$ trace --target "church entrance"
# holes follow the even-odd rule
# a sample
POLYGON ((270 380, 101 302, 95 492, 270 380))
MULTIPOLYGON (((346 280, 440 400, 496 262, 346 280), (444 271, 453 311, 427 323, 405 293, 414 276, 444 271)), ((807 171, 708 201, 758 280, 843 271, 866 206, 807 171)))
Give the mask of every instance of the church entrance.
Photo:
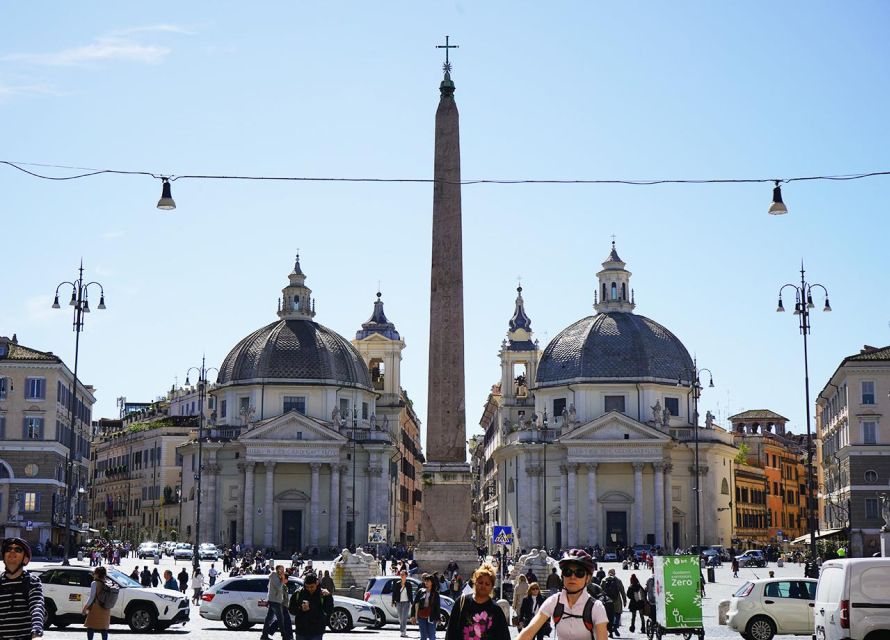
POLYGON ((607 546, 616 547, 623 547, 627 546, 627 513, 624 511, 606 511, 607 546))
POLYGON ((291 556, 295 552, 302 549, 302 518, 303 512, 299 510, 282 510, 281 515, 281 550, 291 556))

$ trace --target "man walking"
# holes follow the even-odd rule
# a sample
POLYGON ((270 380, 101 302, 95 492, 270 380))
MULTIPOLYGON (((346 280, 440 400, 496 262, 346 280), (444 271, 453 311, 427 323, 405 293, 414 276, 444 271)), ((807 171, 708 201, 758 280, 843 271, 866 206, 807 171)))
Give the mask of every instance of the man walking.
POLYGON ((616 577, 614 569, 610 569, 607 576, 602 582, 601 587, 603 591, 612 601, 612 605, 613 609, 610 616, 612 625, 609 631, 611 637, 620 637, 619 631, 622 611, 627 602, 627 597, 624 585, 620 579, 616 577))
POLYGON ((270 636, 274 631, 274 623, 277 621, 282 633, 282 640, 292 640, 292 633, 290 616, 286 610, 288 599, 287 585, 288 581, 283 565, 277 565, 275 572, 269 577, 267 597, 267 612, 260 640, 269 640, 270 636))
POLYGON ((5 571, 0 576, 0 636, 3 640, 37 638, 42 638, 45 618, 45 609, 42 585, 38 579, 30 575, 25 569, 31 558, 31 551, 27 542, 20 538, 5 538, 2 543, 2 552, 5 571))
POLYGON ((395 584, 392 591, 392 604, 397 610, 399 620, 401 637, 407 637, 407 632, 406 627, 414 595, 412 583, 407 581, 408 572, 405 568, 400 571, 400 581, 395 584))
POLYGON ((333 596, 319 587, 319 581, 317 575, 313 573, 305 576, 304 581, 304 587, 295 593, 291 598, 289 608, 295 617, 294 624, 294 633, 302 640, 322 640, 326 625, 333 608, 333 596))
POLYGON ((562 581, 558 573, 556 568, 553 568, 551 574, 547 578, 545 586, 548 590, 549 594, 547 595, 552 595, 558 592, 562 589, 562 581))

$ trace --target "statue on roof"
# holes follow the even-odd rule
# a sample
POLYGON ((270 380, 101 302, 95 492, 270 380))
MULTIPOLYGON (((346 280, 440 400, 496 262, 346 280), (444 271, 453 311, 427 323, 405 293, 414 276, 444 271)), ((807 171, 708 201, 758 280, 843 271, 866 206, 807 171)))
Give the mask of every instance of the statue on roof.
POLYGON ((714 424, 715 416, 709 409, 706 413, 706 428, 710 429, 714 429, 714 424))
POLYGON ((881 529, 884 532, 890 532, 890 496, 886 492, 879 494, 881 501, 881 515, 884 521, 884 524, 881 529))
POLYGON ((661 400, 657 400, 655 404, 649 408, 652 410, 655 424, 656 428, 662 428, 664 425, 662 407, 660 401, 661 400))

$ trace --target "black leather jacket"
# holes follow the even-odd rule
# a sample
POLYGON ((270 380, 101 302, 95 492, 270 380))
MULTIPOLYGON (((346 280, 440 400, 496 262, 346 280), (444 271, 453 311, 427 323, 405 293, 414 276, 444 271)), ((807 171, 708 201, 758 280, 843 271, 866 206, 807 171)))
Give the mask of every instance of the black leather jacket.
MULTIPOLYGON (((401 593, 402 587, 401 580, 396 580, 392 590, 392 605, 397 606, 401 600, 401 593)), ((406 580, 405 585, 407 593, 407 602, 412 603, 414 599, 414 585, 408 580, 406 580)))

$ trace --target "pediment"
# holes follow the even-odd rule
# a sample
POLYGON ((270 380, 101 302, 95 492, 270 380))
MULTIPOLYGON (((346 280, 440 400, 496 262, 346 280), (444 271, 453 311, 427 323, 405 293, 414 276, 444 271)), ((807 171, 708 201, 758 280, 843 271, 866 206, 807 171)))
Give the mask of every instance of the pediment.
POLYGON ((603 415, 585 424, 578 426, 570 432, 560 437, 560 442, 564 444, 589 442, 593 441, 602 442, 612 442, 643 441, 647 444, 666 443, 671 441, 670 436, 656 429, 631 418, 621 413, 613 411, 603 415))
POLYGON ((310 442, 345 443, 349 440, 339 433, 316 420, 294 410, 283 415, 272 418, 260 423, 239 437, 240 441, 310 442))
POLYGON ((310 502, 311 498, 305 492, 295 489, 288 489, 277 494, 273 497, 275 502, 310 502))

